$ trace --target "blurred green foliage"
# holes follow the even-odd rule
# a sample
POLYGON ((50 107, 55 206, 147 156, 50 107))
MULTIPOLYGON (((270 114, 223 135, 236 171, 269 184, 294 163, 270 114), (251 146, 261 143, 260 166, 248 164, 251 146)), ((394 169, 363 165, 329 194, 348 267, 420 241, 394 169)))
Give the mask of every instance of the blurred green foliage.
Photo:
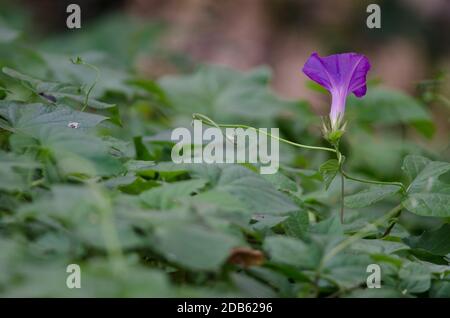
POLYGON ((405 137, 409 131, 417 132, 425 142, 432 137, 435 129, 429 110, 422 102, 401 92, 373 85, 364 99, 348 101, 348 129, 342 142, 348 171, 358 176, 388 181, 400 180, 409 185, 406 194, 391 186, 370 187, 350 180, 345 181, 346 197, 345 223, 339 223, 340 182, 335 180, 337 165, 329 154, 295 149, 282 145, 280 151, 282 166, 276 175, 258 175, 251 165, 172 164, 170 130, 181 125, 189 126, 192 113, 201 112, 220 122, 240 123, 262 127, 278 127, 285 138, 308 144, 325 145, 319 130, 320 121, 313 114, 307 101, 283 100, 270 90, 270 69, 262 67, 246 73, 217 66, 203 65, 189 74, 165 76, 154 81, 138 75, 134 63, 139 53, 152 54, 152 44, 163 30, 161 26, 135 23, 124 17, 111 16, 79 35, 47 39, 36 45, 27 45, 27 35, 4 21, 0 23, 0 210, 0 296, 127 297, 225 296, 266 297, 450 297, 450 235, 448 223, 450 219, 449 163, 442 154, 405 137), (82 271, 82 289, 66 288, 66 266, 73 263, 80 264, 82 271), (373 263, 381 265, 383 288, 366 289, 367 266, 373 263), (397 218, 375 222, 400 202, 405 209, 397 218), (93 68, 72 63, 70 59, 77 56, 98 68, 98 82, 93 68), (81 111, 87 92, 94 82, 95 86, 88 99, 86 112, 81 111))

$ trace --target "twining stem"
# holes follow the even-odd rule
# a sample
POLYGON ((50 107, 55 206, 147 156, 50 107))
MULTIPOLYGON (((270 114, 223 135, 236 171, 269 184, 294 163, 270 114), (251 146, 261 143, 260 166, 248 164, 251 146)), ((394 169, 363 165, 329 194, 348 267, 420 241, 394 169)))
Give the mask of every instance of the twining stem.
POLYGON ((347 179, 363 183, 371 184, 384 185, 392 185, 400 187, 403 191, 406 191, 404 184, 400 182, 396 182, 380 181, 363 179, 351 176, 346 172, 344 171, 343 166, 344 161, 343 158, 344 158, 340 151, 338 147, 336 145, 335 149, 336 149, 337 158, 339 165, 340 173, 347 179))
POLYGON ((272 134, 268 133, 261 129, 245 125, 235 124, 218 124, 208 117, 202 114, 194 113, 192 118, 199 120, 208 125, 218 128, 234 128, 253 129, 269 137, 273 138, 282 142, 296 147, 313 150, 320 150, 327 151, 335 153, 336 151, 335 149, 324 147, 306 145, 293 142, 277 136, 273 136, 272 134))
POLYGON ((384 185, 391 185, 398 186, 402 188, 402 190, 406 190, 405 186, 400 182, 388 182, 371 180, 367 180, 354 177, 350 176, 343 170, 341 170, 341 172, 344 176, 347 179, 363 183, 373 184, 384 185))
POLYGON ((340 221, 342 225, 344 222, 344 205, 345 185, 345 175, 343 172, 343 163, 345 158, 344 157, 339 150, 339 141, 338 141, 334 143, 334 147, 336 151, 336 154, 338 162, 338 167, 341 177, 341 188, 340 209, 340 221))
POLYGON ((76 64, 83 65, 95 71, 96 76, 94 81, 90 86, 86 94, 82 109, 81 108, 81 112, 84 112, 88 105, 89 97, 93 89, 96 85, 98 83, 99 77, 99 73, 100 73, 99 69, 95 66, 91 64, 86 62, 79 57, 75 58, 77 59, 72 60, 72 63, 76 64))
POLYGON ((402 212, 402 209, 400 209, 396 214, 392 216, 390 225, 387 228, 381 237, 382 238, 383 238, 389 235, 392 230, 397 223, 398 220, 402 212))
POLYGON ((362 179, 350 176, 345 172, 343 167, 344 161, 344 157, 341 153, 339 149, 338 143, 336 143, 335 146, 336 153, 339 167, 339 171, 341 175, 341 203, 340 216, 340 220, 343 225, 344 221, 344 195, 345 191, 344 188, 345 184, 344 182, 344 178, 347 179, 363 183, 371 184, 384 185, 392 185, 400 187, 405 194, 406 190, 405 186, 400 182, 390 182, 370 180, 362 179))
POLYGON ((296 147, 313 150, 321 150, 336 153, 337 159, 339 163, 340 169, 341 174, 347 179, 363 183, 371 184, 386 185, 393 185, 398 186, 402 188, 402 190, 406 191, 405 186, 400 182, 390 182, 370 180, 363 179, 354 177, 345 172, 343 168, 343 157, 337 145, 333 148, 314 146, 297 143, 275 136, 260 129, 253 127, 245 125, 237 124, 219 124, 214 121, 210 118, 202 114, 198 113, 193 113, 193 119, 199 120, 208 125, 218 128, 234 128, 253 129, 266 135, 270 137, 278 140, 282 142, 296 147))
POLYGON ((341 198, 340 219, 342 224, 344 220, 344 193, 345 179, 347 179, 363 183, 371 184, 384 185, 392 185, 397 186, 401 188, 404 193, 407 190, 404 185, 400 182, 392 182, 382 181, 368 180, 355 177, 351 176, 345 172, 343 167, 344 161, 344 157, 341 153, 339 149, 339 141, 333 143, 334 149, 332 148, 313 146, 296 143, 270 134, 260 129, 253 127, 245 125, 235 124, 219 124, 214 121, 208 117, 202 114, 194 113, 192 118, 199 120, 207 125, 215 127, 219 129, 222 128, 234 128, 253 129, 270 137, 278 140, 282 142, 296 147, 313 150, 321 150, 335 153, 337 158, 339 167, 339 171, 341 175, 341 198))
MULTIPOLYGON (((402 182, 389 182, 369 180, 362 179, 350 176, 343 169, 344 158, 339 149, 338 142, 333 144, 334 148, 320 147, 306 145, 295 143, 285 139, 274 136, 259 129, 250 126, 242 125, 218 124, 208 117, 202 114, 194 113, 193 118, 201 121, 210 126, 213 126, 217 128, 238 128, 253 129, 287 144, 302 148, 316 150, 322 150, 336 153, 337 161, 338 159, 339 170, 341 174, 341 204, 340 219, 342 224, 344 220, 344 205, 343 203, 345 179, 347 179, 363 183, 383 185, 394 185, 400 187, 405 193, 406 189, 402 182)), ((329 251, 323 258, 317 272, 317 279, 319 276, 320 270, 326 263, 329 260, 353 243, 364 237, 373 227, 384 223, 385 221, 397 218, 401 213, 403 206, 399 204, 382 217, 367 225, 353 235, 342 241, 329 251)), ((395 220, 390 224, 383 235, 383 237, 389 234, 395 224, 395 220)))
POLYGON ((342 158, 344 158, 336 147, 339 165, 339 169, 341 176, 341 205, 340 218, 342 225, 344 222, 344 178, 355 181, 363 183, 371 184, 384 185, 390 185, 397 186, 401 188, 403 193, 406 193, 407 189, 406 188, 401 182, 390 182, 370 180, 362 179, 354 177, 351 176, 346 173, 343 168, 343 162, 342 158))

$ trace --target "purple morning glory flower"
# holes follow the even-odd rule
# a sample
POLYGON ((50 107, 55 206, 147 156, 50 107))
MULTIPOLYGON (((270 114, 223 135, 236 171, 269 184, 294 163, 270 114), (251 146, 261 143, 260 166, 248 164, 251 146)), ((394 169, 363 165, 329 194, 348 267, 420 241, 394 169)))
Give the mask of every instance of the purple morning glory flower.
POLYGON ((344 114, 347 95, 351 93, 358 97, 363 97, 366 93, 366 75, 371 66, 368 60, 364 55, 355 53, 345 53, 332 55, 324 57, 321 57, 314 51, 306 62, 303 68, 303 72, 311 79, 327 89, 332 94, 332 101, 330 113, 331 126, 333 130, 338 129, 344 114))

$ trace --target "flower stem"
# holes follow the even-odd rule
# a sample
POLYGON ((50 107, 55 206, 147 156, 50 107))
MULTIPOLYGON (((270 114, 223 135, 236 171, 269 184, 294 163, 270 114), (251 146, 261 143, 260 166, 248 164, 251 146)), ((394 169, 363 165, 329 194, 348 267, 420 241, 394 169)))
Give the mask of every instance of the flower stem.
POLYGON ((346 178, 350 180, 356 181, 358 182, 370 184, 387 185, 392 185, 400 187, 405 191, 406 190, 404 185, 400 182, 389 182, 370 180, 362 179, 350 176, 342 169, 341 172, 344 176, 346 178))
POLYGON ((389 225, 381 237, 382 238, 384 238, 388 236, 394 227, 397 223, 398 219, 399 219, 402 212, 402 209, 400 209, 396 214, 392 215, 392 216, 390 219, 390 223, 389 225))
POLYGON ((90 86, 86 94, 81 112, 84 112, 88 105, 89 97, 93 89, 96 85, 98 83, 99 77, 99 73, 100 73, 99 69, 95 66, 91 64, 86 62, 79 57, 76 57, 78 58, 72 60, 72 63, 76 64, 83 65, 95 71, 96 76, 94 81, 90 86))
POLYGON ((341 170, 341 201, 340 218, 341 224, 345 223, 344 222, 344 200, 345 184, 344 179, 345 177, 341 170))
POLYGON ((339 167, 339 171, 341 175, 341 196, 340 219, 341 223, 345 222, 344 221, 344 209, 345 179, 347 179, 363 183, 371 184, 384 185, 392 185, 400 187, 405 194, 406 190, 405 186, 400 182, 392 182, 369 180, 359 178, 351 176, 344 171, 343 166, 345 157, 342 154, 339 149, 339 141, 332 143, 334 149, 332 148, 313 146, 296 143, 273 135, 257 128, 245 125, 235 124, 219 124, 214 121, 210 118, 205 115, 199 113, 195 113, 192 115, 194 120, 199 120, 207 125, 215 127, 219 129, 222 128, 234 128, 253 129, 262 133, 270 137, 278 140, 282 142, 296 147, 313 150, 321 150, 335 153, 338 161, 339 167))
POLYGON ((278 137, 264 131, 258 128, 253 127, 245 125, 233 124, 218 124, 208 117, 202 114, 194 113, 193 115, 193 119, 197 119, 210 126, 213 126, 217 128, 234 128, 253 129, 259 132, 264 134, 269 137, 273 138, 289 145, 301 148, 313 150, 319 150, 331 152, 335 153, 336 151, 335 149, 324 147, 314 146, 301 144, 290 141, 283 138, 278 137))
POLYGON ((339 171, 341 175, 341 205, 340 218, 342 225, 344 222, 344 178, 355 181, 363 183, 371 184, 384 185, 392 185, 400 187, 405 194, 406 190, 405 186, 400 182, 390 182, 370 180, 362 179, 350 176, 344 170, 343 166, 345 157, 342 155, 339 149, 338 142, 334 145, 335 147, 336 153, 339 166, 339 171))
POLYGON ((344 156, 341 153, 337 145, 335 148, 336 150, 337 158, 339 165, 340 173, 347 179, 363 183, 371 184, 384 185, 392 185, 400 187, 402 191, 406 192, 406 188, 403 183, 399 182, 396 182, 380 181, 363 179, 351 176, 347 173, 344 171, 343 167, 344 159, 343 161, 344 156))

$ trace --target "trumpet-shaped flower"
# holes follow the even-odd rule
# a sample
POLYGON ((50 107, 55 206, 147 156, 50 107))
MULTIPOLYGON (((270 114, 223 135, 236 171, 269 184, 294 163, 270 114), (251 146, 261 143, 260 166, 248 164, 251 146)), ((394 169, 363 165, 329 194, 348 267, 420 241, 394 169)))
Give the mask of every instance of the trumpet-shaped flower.
POLYGON ((332 55, 324 57, 320 57, 315 51, 306 62, 303 68, 303 72, 311 79, 325 88, 331 93, 332 99, 330 114, 331 128, 333 131, 339 129, 344 115, 347 96, 351 93, 358 97, 363 97, 366 93, 366 76, 371 66, 367 58, 363 55, 355 53, 345 53, 332 55))

